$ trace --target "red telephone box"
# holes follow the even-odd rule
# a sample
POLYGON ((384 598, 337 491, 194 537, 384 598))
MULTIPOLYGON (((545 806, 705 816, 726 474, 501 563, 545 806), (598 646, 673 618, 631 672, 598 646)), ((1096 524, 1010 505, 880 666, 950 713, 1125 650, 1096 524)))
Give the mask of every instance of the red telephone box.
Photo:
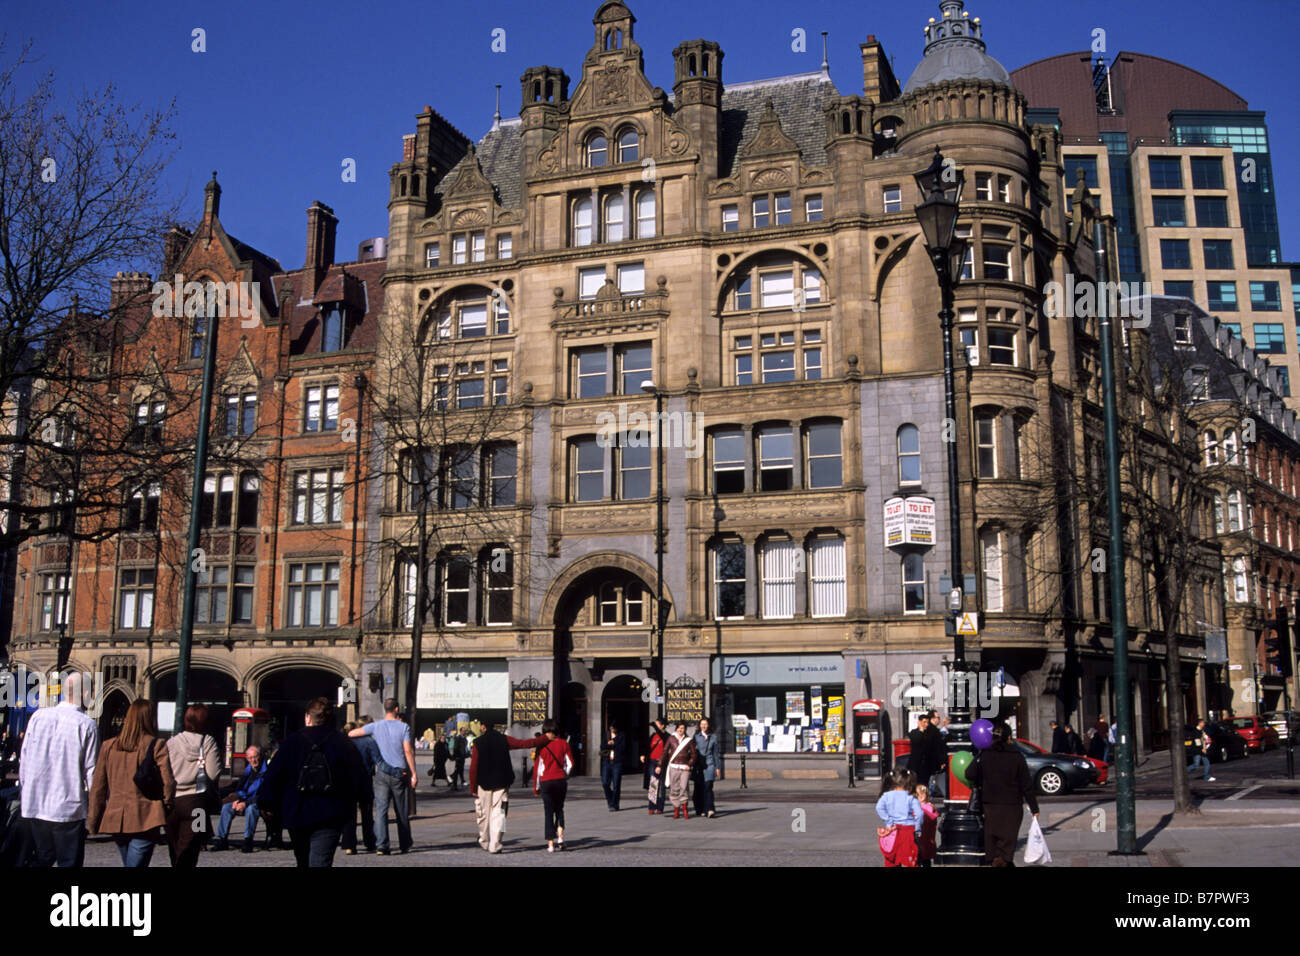
POLYGON ((231 750, 231 758, 230 762, 232 775, 237 778, 243 773, 247 765, 246 751, 254 745, 261 750, 264 756, 269 742, 270 726, 270 713, 259 708, 240 708, 232 714, 233 730, 230 746, 231 750))
POLYGON ((852 737, 853 771, 856 779, 863 780, 869 776, 879 778, 887 768, 890 749, 889 735, 883 701, 869 699, 855 702, 852 706, 852 737))

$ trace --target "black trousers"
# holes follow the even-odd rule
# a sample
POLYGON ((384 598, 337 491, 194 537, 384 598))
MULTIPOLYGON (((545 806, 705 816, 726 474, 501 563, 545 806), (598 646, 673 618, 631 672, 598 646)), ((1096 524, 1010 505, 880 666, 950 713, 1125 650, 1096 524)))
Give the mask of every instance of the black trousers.
MULTIPOLYGON (((361 819, 362 837, 367 851, 374 852, 376 848, 376 843, 374 823, 374 803, 358 803, 358 811, 361 819)), ((343 827, 341 847, 345 850, 355 850, 357 846, 357 835, 355 821, 352 826, 343 827)))
POLYGON ((985 848, 986 862, 991 863, 998 858, 1013 864, 1018 835, 1023 816, 1023 806, 1019 804, 1012 805, 990 804, 985 803, 984 808, 985 848))
POLYGON ((567 780, 545 780, 540 783, 539 792, 543 802, 545 839, 549 841, 554 840, 557 835, 557 829, 565 827, 564 806, 567 793, 567 780))

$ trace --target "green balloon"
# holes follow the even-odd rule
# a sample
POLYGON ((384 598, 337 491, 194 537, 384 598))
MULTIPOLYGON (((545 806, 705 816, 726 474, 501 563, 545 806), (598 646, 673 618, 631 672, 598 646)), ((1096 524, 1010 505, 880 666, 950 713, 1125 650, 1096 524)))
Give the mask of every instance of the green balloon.
POLYGON ((958 781, 967 786, 972 786, 966 775, 966 771, 973 760, 973 754, 969 751, 957 751, 950 759, 950 766, 954 775, 958 781))

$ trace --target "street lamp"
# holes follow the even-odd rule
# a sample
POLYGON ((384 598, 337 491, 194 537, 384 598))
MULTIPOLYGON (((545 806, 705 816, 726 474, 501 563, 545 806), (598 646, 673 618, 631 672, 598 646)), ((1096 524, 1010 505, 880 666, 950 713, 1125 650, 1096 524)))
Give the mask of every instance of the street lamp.
MULTIPOLYGON (((967 246, 966 240, 955 235, 965 174, 950 161, 945 161, 937 146, 930 167, 914 176, 923 201, 914 207, 941 290, 941 320, 944 373, 945 413, 947 420, 956 423, 956 410, 953 356, 953 289, 959 280, 967 246)), ((958 632, 957 621, 964 606, 960 532, 961 524, 958 491, 957 442, 946 442, 950 538, 951 586, 948 615, 954 640, 954 653, 951 668, 953 691, 957 680, 963 681, 963 694, 950 693, 948 749, 950 755, 968 746, 971 717, 963 636, 958 632)), ((946 805, 941 832, 944 839, 936 857, 940 863, 977 864, 983 860, 982 817, 959 804, 946 805)), ((950 772, 947 800, 951 801, 953 780, 950 772)))
POLYGON ((656 704, 656 715, 662 717, 666 694, 664 688, 663 632, 665 620, 663 593, 664 561, 664 464, 660 425, 662 421, 663 394, 653 380, 647 379, 639 384, 642 391, 655 397, 656 406, 654 431, 656 454, 656 533, 655 538, 656 580, 655 621, 654 629, 655 645, 653 668, 655 676, 653 696, 656 704))

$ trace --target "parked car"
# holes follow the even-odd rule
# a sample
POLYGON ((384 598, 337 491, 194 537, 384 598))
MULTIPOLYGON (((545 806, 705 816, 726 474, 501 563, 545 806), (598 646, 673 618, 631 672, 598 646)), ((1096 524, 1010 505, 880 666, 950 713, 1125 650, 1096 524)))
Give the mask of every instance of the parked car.
MULTIPOLYGON (((1214 723, 1206 725, 1205 730, 1211 741, 1207 754, 1211 762, 1221 762, 1238 757, 1246 757, 1249 753, 1246 739, 1227 724, 1214 723)), ((1184 745, 1188 763, 1190 763, 1192 755, 1199 746, 1197 730, 1193 727, 1187 727, 1185 733, 1184 745)))
MULTIPOLYGON (((1105 785, 1108 781, 1109 765, 1102 760, 1086 756, 1078 757, 1074 755, 1066 755, 1062 754, 1061 757, 1069 757, 1073 759, 1081 759, 1090 762, 1097 771, 1097 778, 1095 782, 1099 785, 1105 785)), ((1028 740, 1019 739, 1019 742, 1033 748, 1038 754, 1047 754, 1047 751, 1028 740)))
POLYGON ((1261 717, 1276 731, 1280 740, 1288 740, 1290 728, 1297 728, 1297 732, 1300 733, 1300 713, 1292 712, 1289 729, 1285 711, 1271 711, 1263 713, 1261 717))
POLYGON ((1262 717, 1258 716, 1245 716, 1230 719, 1226 722, 1226 726, 1230 726, 1237 734, 1244 738, 1250 751, 1262 752, 1279 747, 1279 732, 1262 717))
POLYGON ((1066 793, 1098 781, 1099 774, 1094 762, 1082 757, 1047 753, 1031 742, 1017 739, 1015 745, 1026 758, 1031 777, 1040 793, 1047 795, 1066 793))

